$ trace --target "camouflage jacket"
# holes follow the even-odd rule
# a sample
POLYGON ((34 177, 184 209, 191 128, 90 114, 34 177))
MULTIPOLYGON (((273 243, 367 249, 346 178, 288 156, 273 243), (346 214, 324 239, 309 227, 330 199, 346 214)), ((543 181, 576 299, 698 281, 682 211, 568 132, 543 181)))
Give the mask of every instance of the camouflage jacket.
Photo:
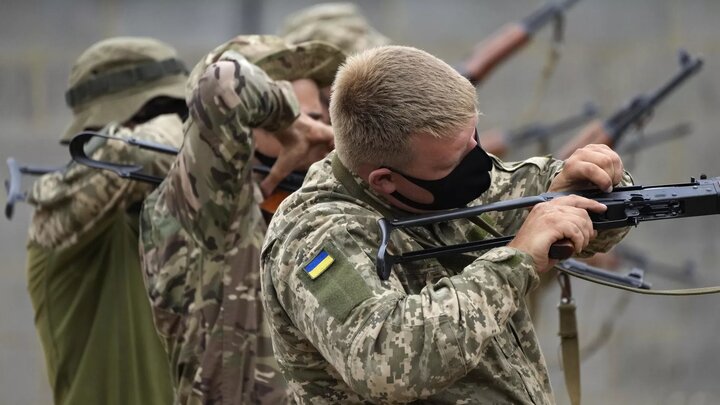
POLYGON ((199 404, 243 404, 256 403, 279 404, 287 401, 287 388, 273 357, 271 344, 260 301, 259 252, 266 228, 259 207, 259 190, 252 179, 250 160, 254 149, 251 128, 260 127, 272 132, 290 125, 300 112, 290 82, 272 80, 260 69, 248 61, 238 50, 243 44, 236 41, 219 48, 220 52, 210 54, 191 74, 188 97, 191 116, 185 124, 185 141, 177 160, 162 184, 145 202, 141 220, 141 239, 144 271, 157 326, 169 354, 176 392, 176 403, 199 404))
MULTIPOLYGON (((377 221, 381 216, 403 216, 381 200, 358 177, 351 175, 333 155, 311 167, 302 189, 284 200, 272 220, 262 252, 263 299, 271 327, 276 358, 298 402, 312 404, 333 403, 400 402, 467 404, 485 403, 542 404, 554 402, 548 375, 524 298, 538 280, 530 255, 508 247, 491 249, 485 253, 396 265, 388 281, 381 281, 376 274, 375 259, 380 239, 377 221)), ((495 159, 491 187, 475 204, 545 191, 563 163, 549 158, 535 158, 511 165, 495 159)), ((393 233, 389 251, 394 254, 433 246, 454 244, 488 237, 485 231, 467 219, 393 233)), ((498 231, 511 234, 521 223, 525 216, 484 216, 486 224, 499 223, 498 231)), ((593 246, 612 246, 625 232, 601 235, 593 246)))
MULTIPOLYGON (((28 291, 33 304, 37 332, 44 350, 48 374, 55 404, 101 403, 106 404, 151 404, 166 403, 172 400, 172 389, 166 356, 155 329, 142 278, 138 253, 138 204, 152 190, 148 184, 121 179, 116 174, 71 163, 66 170, 41 176, 33 187, 28 201, 36 207, 32 220, 27 251, 28 291)), ((128 164, 142 164, 151 175, 165 175, 173 160, 114 140, 108 140, 99 145, 92 154, 92 158, 128 164)), ((106 127, 103 132, 122 138, 132 137, 179 147, 182 137, 182 123, 176 115, 164 115, 131 129, 114 126, 106 127)))
MULTIPOLYGON (((59 248, 74 245, 80 237, 94 228, 117 210, 125 210, 133 204, 140 203, 153 187, 146 183, 124 180, 113 173, 71 163, 66 170, 52 173, 40 177, 33 185, 28 197, 28 202, 35 207, 29 234, 29 241, 46 248, 59 248)), ((147 173, 161 177, 167 173, 173 158, 160 156, 156 153, 129 146, 121 141, 108 140, 91 155, 93 159, 110 161, 119 163, 143 165, 147 173)), ((121 138, 135 137, 154 142, 178 147, 181 143, 182 123, 177 116, 170 114, 157 117, 132 129, 113 125, 106 127, 103 132, 121 138)))

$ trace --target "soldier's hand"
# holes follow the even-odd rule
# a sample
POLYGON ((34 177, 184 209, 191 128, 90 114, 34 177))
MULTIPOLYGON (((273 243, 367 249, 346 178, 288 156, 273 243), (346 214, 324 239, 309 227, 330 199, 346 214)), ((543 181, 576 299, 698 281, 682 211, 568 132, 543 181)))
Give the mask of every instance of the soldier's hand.
POLYGON ((535 267, 538 272, 548 271, 558 261, 549 259, 548 254, 551 245, 562 240, 568 240, 577 253, 581 252, 597 234, 592 225, 589 215, 588 210, 599 213, 604 212, 607 208, 604 204, 576 195, 570 195, 535 205, 513 239, 508 245, 531 255, 534 261, 535 267))
POLYGON ((270 195, 278 184, 286 177, 295 170, 307 167, 310 159, 318 160, 332 150, 334 146, 334 136, 331 127, 321 122, 317 121, 302 112, 297 119, 288 127, 274 134, 282 146, 282 148, 275 163, 272 167, 269 174, 263 179, 260 185, 262 191, 265 196, 270 195))
POLYGON ((606 145, 598 144, 591 144, 577 150, 566 160, 563 168, 551 183, 548 191, 563 191, 583 189, 593 186, 609 193, 614 186, 620 183, 624 174, 624 166, 618 154, 606 145))

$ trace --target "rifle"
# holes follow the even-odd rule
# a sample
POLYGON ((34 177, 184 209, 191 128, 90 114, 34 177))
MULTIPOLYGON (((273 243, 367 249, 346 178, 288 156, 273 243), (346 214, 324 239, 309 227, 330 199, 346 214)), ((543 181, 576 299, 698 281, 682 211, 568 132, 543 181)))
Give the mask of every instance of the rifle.
POLYGON ((624 245, 618 245, 612 251, 622 260, 629 263, 633 266, 648 269, 652 269, 651 272, 665 278, 680 282, 691 283, 695 280, 696 272, 696 264, 693 260, 688 260, 681 266, 674 266, 658 262, 651 260, 648 256, 637 249, 624 245))
POLYGON ((597 107, 591 103, 586 103, 583 109, 579 114, 564 118, 558 121, 546 124, 538 123, 530 124, 514 130, 509 131, 505 133, 501 131, 486 131, 481 134, 480 138, 483 149, 499 157, 505 156, 510 146, 521 146, 533 141, 541 141, 555 135, 560 134, 578 127, 598 115, 597 107))
POLYGON ((591 123, 587 126, 574 138, 569 141, 558 153, 558 157, 563 160, 568 158, 574 151, 588 144, 604 144, 614 148, 621 138, 631 126, 642 127, 647 121, 654 108, 679 86, 702 69, 703 63, 702 59, 690 56, 687 52, 680 50, 679 55, 680 71, 673 76, 670 80, 653 92, 636 96, 627 104, 601 123, 597 121, 591 123))
MULTIPOLYGON (((595 200, 606 205, 608 209, 602 213, 589 213, 594 228, 598 230, 611 229, 637 225, 641 222, 698 216, 712 215, 720 213, 720 177, 709 179, 705 175, 701 175, 699 180, 691 178, 689 183, 651 186, 639 186, 619 187, 608 194, 597 190, 570 192, 552 192, 510 200, 496 202, 474 207, 463 208, 401 219, 382 218, 378 222, 381 232, 381 239, 376 261, 378 277, 383 280, 388 279, 393 265, 447 255, 452 255, 504 246, 512 240, 515 236, 506 236, 449 246, 436 247, 395 255, 389 254, 387 250, 393 230, 426 225, 458 219, 476 217, 483 213, 495 211, 504 211, 531 207, 538 203, 550 201, 561 196, 576 194, 595 200)), ((548 256, 553 259, 563 260, 569 258, 573 252, 572 246, 560 242, 551 246, 548 256)))
POLYGON ((473 54, 459 71, 475 86, 482 82, 494 69, 529 43, 535 33, 551 21, 555 22, 556 37, 561 37, 564 12, 580 0, 566 0, 563 1, 545 4, 521 21, 513 22, 502 27, 488 39, 480 43, 473 54))
POLYGON ((618 153, 625 154, 635 154, 640 150, 666 142, 678 138, 686 136, 692 133, 693 129, 690 123, 685 122, 672 127, 663 129, 631 140, 617 149, 618 153))
MULTIPOLYGON (((91 131, 84 131, 75 136, 70 142, 69 147, 71 158, 78 163, 90 167, 103 170, 108 170, 123 178, 145 182, 156 185, 159 185, 164 178, 147 174, 142 172, 143 168, 141 165, 129 165, 97 160, 90 158, 86 152, 85 145, 94 138, 99 137, 108 140, 115 140, 123 142, 129 145, 163 154, 176 156, 180 151, 178 148, 135 138, 123 138, 91 131)), ((278 188, 287 191, 292 192, 300 188, 304 180, 304 176, 297 173, 290 173, 278 186, 278 188)), ((253 166, 253 171, 263 174, 268 174, 272 168, 262 164, 257 164, 253 166)))
POLYGON ((10 178, 5 180, 4 183, 7 195, 7 199, 5 209, 5 215, 7 219, 11 219, 14 213, 14 207, 16 202, 25 201, 27 193, 22 191, 22 175, 26 175, 39 176, 56 171, 63 170, 66 166, 56 167, 21 165, 12 157, 8 157, 7 164, 10 178))

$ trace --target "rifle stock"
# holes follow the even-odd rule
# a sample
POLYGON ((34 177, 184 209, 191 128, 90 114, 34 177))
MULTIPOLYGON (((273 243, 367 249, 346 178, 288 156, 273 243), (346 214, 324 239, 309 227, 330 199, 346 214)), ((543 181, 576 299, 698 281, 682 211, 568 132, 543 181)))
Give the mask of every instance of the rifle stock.
MULTIPOLYGON (((91 142, 94 138, 109 139, 124 142, 132 146, 168 155, 176 155, 181 151, 174 147, 134 138, 122 138, 91 131, 85 131, 75 136, 69 143, 69 148, 72 159, 79 164, 98 169, 111 171, 123 178, 146 182, 151 184, 158 185, 163 181, 163 177, 150 175, 142 172, 143 167, 139 165, 129 165, 92 159, 86 151, 85 145, 91 142)), ((260 207, 267 212, 273 214, 278 205, 287 195, 300 188, 304 180, 304 176, 298 173, 292 173, 281 181, 272 195, 267 197, 260 207)), ((271 168, 262 164, 257 164, 252 167, 254 172, 267 175, 271 168)))
POLYGON ((26 193, 22 191, 22 176, 25 175, 39 176, 64 169, 64 166, 58 167, 35 166, 25 165, 20 165, 12 156, 6 160, 10 177, 4 183, 7 195, 7 199, 5 209, 5 215, 7 219, 12 219, 15 203, 26 200, 26 193))
POLYGON ((611 137, 606 132, 602 121, 598 120, 593 120, 582 129, 579 134, 574 137, 568 142, 563 147, 557 154, 558 159, 565 160, 578 149, 590 144, 604 144, 609 146, 612 148, 614 145, 611 137))
POLYGON ((478 45, 473 54, 464 65, 462 73, 473 85, 477 85, 486 79, 495 68, 515 54, 526 45, 537 31, 552 21, 558 21, 566 10, 580 0, 567 0, 562 2, 550 3, 542 6, 527 17, 520 21, 507 24, 489 38, 478 45))

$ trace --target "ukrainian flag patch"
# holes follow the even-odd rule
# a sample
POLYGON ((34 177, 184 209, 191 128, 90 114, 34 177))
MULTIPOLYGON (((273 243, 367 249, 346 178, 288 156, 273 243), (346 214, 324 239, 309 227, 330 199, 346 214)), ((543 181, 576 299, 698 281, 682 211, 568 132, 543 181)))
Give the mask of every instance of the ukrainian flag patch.
POLYGON ((304 271, 309 275, 311 279, 315 279, 319 276, 333 264, 334 258, 328 254, 326 250, 323 249, 310 263, 305 266, 304 271))

